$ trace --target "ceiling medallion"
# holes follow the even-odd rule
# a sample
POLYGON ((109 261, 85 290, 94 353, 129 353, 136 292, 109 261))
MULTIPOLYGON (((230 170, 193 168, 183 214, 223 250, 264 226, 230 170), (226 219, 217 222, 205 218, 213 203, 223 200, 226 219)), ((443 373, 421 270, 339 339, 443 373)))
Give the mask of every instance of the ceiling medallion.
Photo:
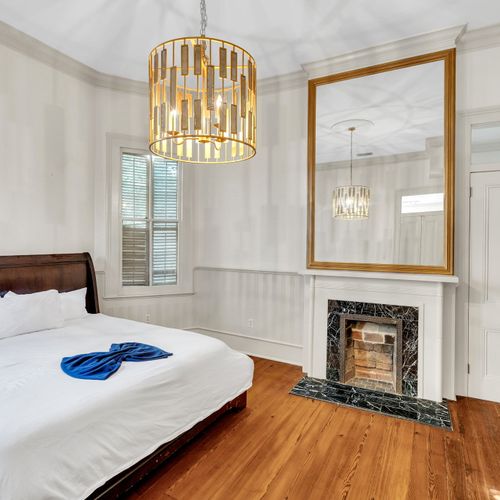
POLYGON ((256 113, 257 85, 255 60, 246 50, 230 42, 205 36, 207 21, 205 0, 200 1, 201 27, 199 36, 174 39, 158 45, 149 54, 150 133, 149 146, 153 154, 169 159, 184 162, 213 164, 237 162, 253 157, 256 152, 256 113))

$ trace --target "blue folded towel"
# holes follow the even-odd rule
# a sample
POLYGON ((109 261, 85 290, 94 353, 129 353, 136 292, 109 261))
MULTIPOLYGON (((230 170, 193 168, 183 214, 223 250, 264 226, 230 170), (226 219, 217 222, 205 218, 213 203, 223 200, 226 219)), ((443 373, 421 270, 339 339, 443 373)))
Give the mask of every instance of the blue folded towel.
POLYGON ((86 379, 105 380, 119 369, 123 361, 128 361, 135 362, 166 358, 173 354, 157 347, 146 344, 134 342, 127 342, 118 344, 112 344, 108 352, 94 352, 66 357, 61 360, 61 368, 67 374, 75 378, 86 379))

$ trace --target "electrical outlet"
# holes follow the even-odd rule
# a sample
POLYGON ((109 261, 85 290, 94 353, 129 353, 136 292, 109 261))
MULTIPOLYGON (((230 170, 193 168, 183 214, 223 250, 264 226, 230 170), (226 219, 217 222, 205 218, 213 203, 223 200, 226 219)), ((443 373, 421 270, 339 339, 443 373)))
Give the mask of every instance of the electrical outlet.
POLYGON ((247 325, 249 328, 253 328, 254 326, 254 320, 253 318, 249 318, 248 320, 247 318, 247 325))
POLYGON ((146 320, 145 318, 146 323, 150 323, 151 318, 150 317, 150 313, 148 313, 150 312, 146 313, 146 320))

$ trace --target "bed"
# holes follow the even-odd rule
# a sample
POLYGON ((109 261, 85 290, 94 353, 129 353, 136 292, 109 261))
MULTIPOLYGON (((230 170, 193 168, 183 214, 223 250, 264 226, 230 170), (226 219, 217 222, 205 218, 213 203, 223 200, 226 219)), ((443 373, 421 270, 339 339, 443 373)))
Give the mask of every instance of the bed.
POLYGON ((252 384, 253 364, 248 357, 231 349, 218 340, 194 333, 110 317, 99 313, 95 275, 89 254, 0 257, 0 292, 10 290, 21 294, 56 288, 61 292, 87 287, 86 307, 89 314, 84 318, 66 321, 63 327, 0 339, 0 496, 1 500, 96 498, 115 498, 127 492, 147 474, 214 421, 228 411, 240 410, 246 406, 246 392, 252 384), (174 353, 170 358, 140 363, 125 363, 119 371, 105 381, 75 379, 64 374, 59 366, 60 358, 73 354, 108 349, 112 342, 138 341, 154 345, 174 353))

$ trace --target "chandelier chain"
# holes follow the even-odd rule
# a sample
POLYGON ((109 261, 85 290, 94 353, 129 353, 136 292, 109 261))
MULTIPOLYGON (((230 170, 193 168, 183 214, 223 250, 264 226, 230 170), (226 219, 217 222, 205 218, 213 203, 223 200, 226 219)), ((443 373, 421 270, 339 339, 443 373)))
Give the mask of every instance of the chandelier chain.
POLYGON ((200 0, 200 33, 201 37, 205 37, 207 24, 208 20, 206 9, 206 4, 205 0, 200 0))
POLYGON ((352 179, 353 167, 353 134, 355 129, 354 127, 350 127, 349 129, 350 133, 350 183, 351 187, 353 183, 352 179))

